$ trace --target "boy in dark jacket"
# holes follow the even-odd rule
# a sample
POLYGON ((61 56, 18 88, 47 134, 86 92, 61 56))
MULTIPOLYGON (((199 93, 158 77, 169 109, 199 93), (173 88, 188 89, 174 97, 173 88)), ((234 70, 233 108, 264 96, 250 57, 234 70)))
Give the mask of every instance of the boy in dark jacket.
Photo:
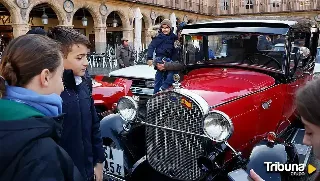
MULTIPOLYGON (((173 32, 172 25, 170 21, 171 20, 166 19, 161 22, 160 27, 160 31, 158 35, 153 39, 148 48, 148 55, 147 53, 148 62, 149 66, 152 66, 152 64, 156 67, 157 64, 164 64, 168 62, 176 61, 177 57, 176 56, 175 50, 174 43, 177 39, 177 37, 173 32), (155 50, 155 58, 153 61, 153 54, 155 50)), ((176 71, 162 71, 158 69, 155 76, 155 80, 154 93, 168 89, 174 82, 173 77, 173 75, 177 73, 176 71)))
POLYGON ((103 173, 103 163, 105 159, 103 145, 100 130, 100 122, 97 115, 92 97, 90 83, 91 80, 85 77, 88 64, 87 55, 90 47, 90 43, 87 37, 70 28, 55 27, 48 34, 48 36, 56 40, 62 44, 62 50, 64 61, 64 68, 65 68, 63 76, 64 90, 61 94, 63 101, 63 111, 66 115, 64 120, 62 136, 60 144, 69 154, 80 171, 83 176, 88 180, 93 180, 95 175, 97 181, 102 181, 103 173))

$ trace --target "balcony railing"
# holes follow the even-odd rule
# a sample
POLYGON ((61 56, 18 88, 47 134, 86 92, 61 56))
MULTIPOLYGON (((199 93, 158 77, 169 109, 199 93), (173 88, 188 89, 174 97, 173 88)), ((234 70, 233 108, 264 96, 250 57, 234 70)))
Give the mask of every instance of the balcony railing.
POLYGON ((121 0, 124 1, 133 2, 137 3, 146 4, 154 6, 164 7, 167 8, 174 9, 191 12, 195 13, 208 15, 209 13, 209 7, 206 3, 205 5, 202 0, 121 0))
POLYGON ((209 0, 210 4, 204 4, 202 0, 121 0, 124 1, 139 3, 168 8, 174 9, 191 12, 200 14, 217 16, 226 15, 234 15, 257 14, 262 14, 288 12, 311 11, 320 10, 320 0, 209 0))

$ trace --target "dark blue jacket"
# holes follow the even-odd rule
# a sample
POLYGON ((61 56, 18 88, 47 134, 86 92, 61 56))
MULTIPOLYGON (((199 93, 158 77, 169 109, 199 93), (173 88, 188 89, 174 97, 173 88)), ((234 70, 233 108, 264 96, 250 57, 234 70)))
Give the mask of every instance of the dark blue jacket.
POLYGON ((60 144, 69 154, 80 171, 82 175, 91 180, 94 174, 93 169, 96 163, 101 163, 105 160, 102 140, 100 130, 100 122, 97 116, 88 82, 83 78, 82 84, 76 85, 74 76, 72 70, 64 70, 63 81, 66 89, 62 92, 61 96, 63 100, 63 113, 66 113, 64 120, 62 136, 60 144))
POLYGON ((0 99, 0 177, 0 181, 42 181, 46 180, 55 181, 83 181, 84 179, 65 150, 62 149, 57 143, 60 138, 61 134, 63 115, 56 117, 46 117, 35 109, 22 103, 18 103, 13 101, 0 99))
POLYGON ((154 51, 155 51, 156 55, 156 57, 160 57, 162 58, 164 57, 169 58, 174 61, 177 59, 174 46, 174 42, 177 40, 177 36, 171 31, 169 35, 166 35, 161 32, 152 40, 148 47, 148 51, 147 56, 148 60, 152 60, 154 51))

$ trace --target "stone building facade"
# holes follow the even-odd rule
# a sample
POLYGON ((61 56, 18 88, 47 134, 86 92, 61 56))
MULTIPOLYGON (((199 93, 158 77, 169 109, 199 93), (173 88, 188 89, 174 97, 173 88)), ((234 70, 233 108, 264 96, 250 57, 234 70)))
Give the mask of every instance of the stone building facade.
MULTIPOLYGON (((30 13, 35 6, 42 4, 47 4, 55 12, 57 19, 56 26, 74 27, 73 17, 80 8, 86 9, 91 14, 92 23, 88 22, 88 26, 90 32, 94 33, 94 40, 97 52, 103 52, 105 48, 107 32, 108 29, 106 20, 110 13, 115 12, 120 17, 122 25, 121 29, 118 31, 122 31, 122 35, 129 38, 130 42, 133 42, 134 36, 134 22, 133 14, 135 8, 139 8, 143 16, 144 26, 144 32, 155 23, 155 19, 158 17, 169 19, 171 14, 175 12, 176 18, 182 20, 211 19, 212 17, 207 15, 199 14, 192 12, 171 9, 169 8, 143 4, 116 0, 100 1, 102 0, 0 0, 0 3, 9 11, 11 20, 12 31, 13 37, 17 37, 26 33, 31 28, 30 21, 30 13), (70 1, 72 2, 73 6, 68 2, 66 6, 66 1, 70 1), (103 9, 102 5, 105 5, 106 9, 103 9)), ((150 42, 151 40, 147 33, 144 33, 144 38, 146 42, 150 42)))
MULTIPOLYGON (((78 26, 84 29, 91 38, 95 45, 96 52, 104 52, 109 31, 121 32, 121 36, 128 37, 131 43, 134 39, 134 12, 136 8, 139 8, 143 16, 143 38, 146 44, 151 41, 150 36, 146 33, 148 28, 165 18, 169 19, 173 12, 179 21, 188 21, 192 20, 193 22, 223 18, 229 18, 246 15, 249 16, 272 15, 290 16, 294 14, 296 16, 305 16, 311 18, 318 18, 320 22, 320 14, 318 17, 318 11, 320 11, 320 0, 0 0, 0 2, 8 11, 10 18, 10 26, 12 26, 12 33, 13 37, 17 37, 26 33, 31 27, 41 24, 41 19, 36 23, 30 23, 31 18, 30 14, 32 10, 42 4, 47 4, 53 10, 56 15, 56 19, 51 26, 63 26, 77 28, 78 26), (90 16, 87 27, 81 27, 81 20, 73 18, 79 9, 85 9, 89 12, 90 16), (115 13, 121 19, 121 27, 115 28, 109 25, 115 17, 115 13), (108 23, 108 18, 111 19, 108 23)), ((0 18, 4 23, 1 13, 0 18)))

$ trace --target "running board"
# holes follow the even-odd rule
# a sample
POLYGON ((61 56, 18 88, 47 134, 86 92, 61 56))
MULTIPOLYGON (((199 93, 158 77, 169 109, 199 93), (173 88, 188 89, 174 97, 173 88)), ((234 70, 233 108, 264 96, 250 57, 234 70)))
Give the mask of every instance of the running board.
POLYGON ((312 148, 311 146, 305 145, 303 143, 303 139, 305 131, 305 129, 297 129, 291 141, 291 143, 293 143, 298 153, 299 157, 299 163, 301 164, 305 164, 305 166, 308 162, 309 158, 311 154, 312 148))

